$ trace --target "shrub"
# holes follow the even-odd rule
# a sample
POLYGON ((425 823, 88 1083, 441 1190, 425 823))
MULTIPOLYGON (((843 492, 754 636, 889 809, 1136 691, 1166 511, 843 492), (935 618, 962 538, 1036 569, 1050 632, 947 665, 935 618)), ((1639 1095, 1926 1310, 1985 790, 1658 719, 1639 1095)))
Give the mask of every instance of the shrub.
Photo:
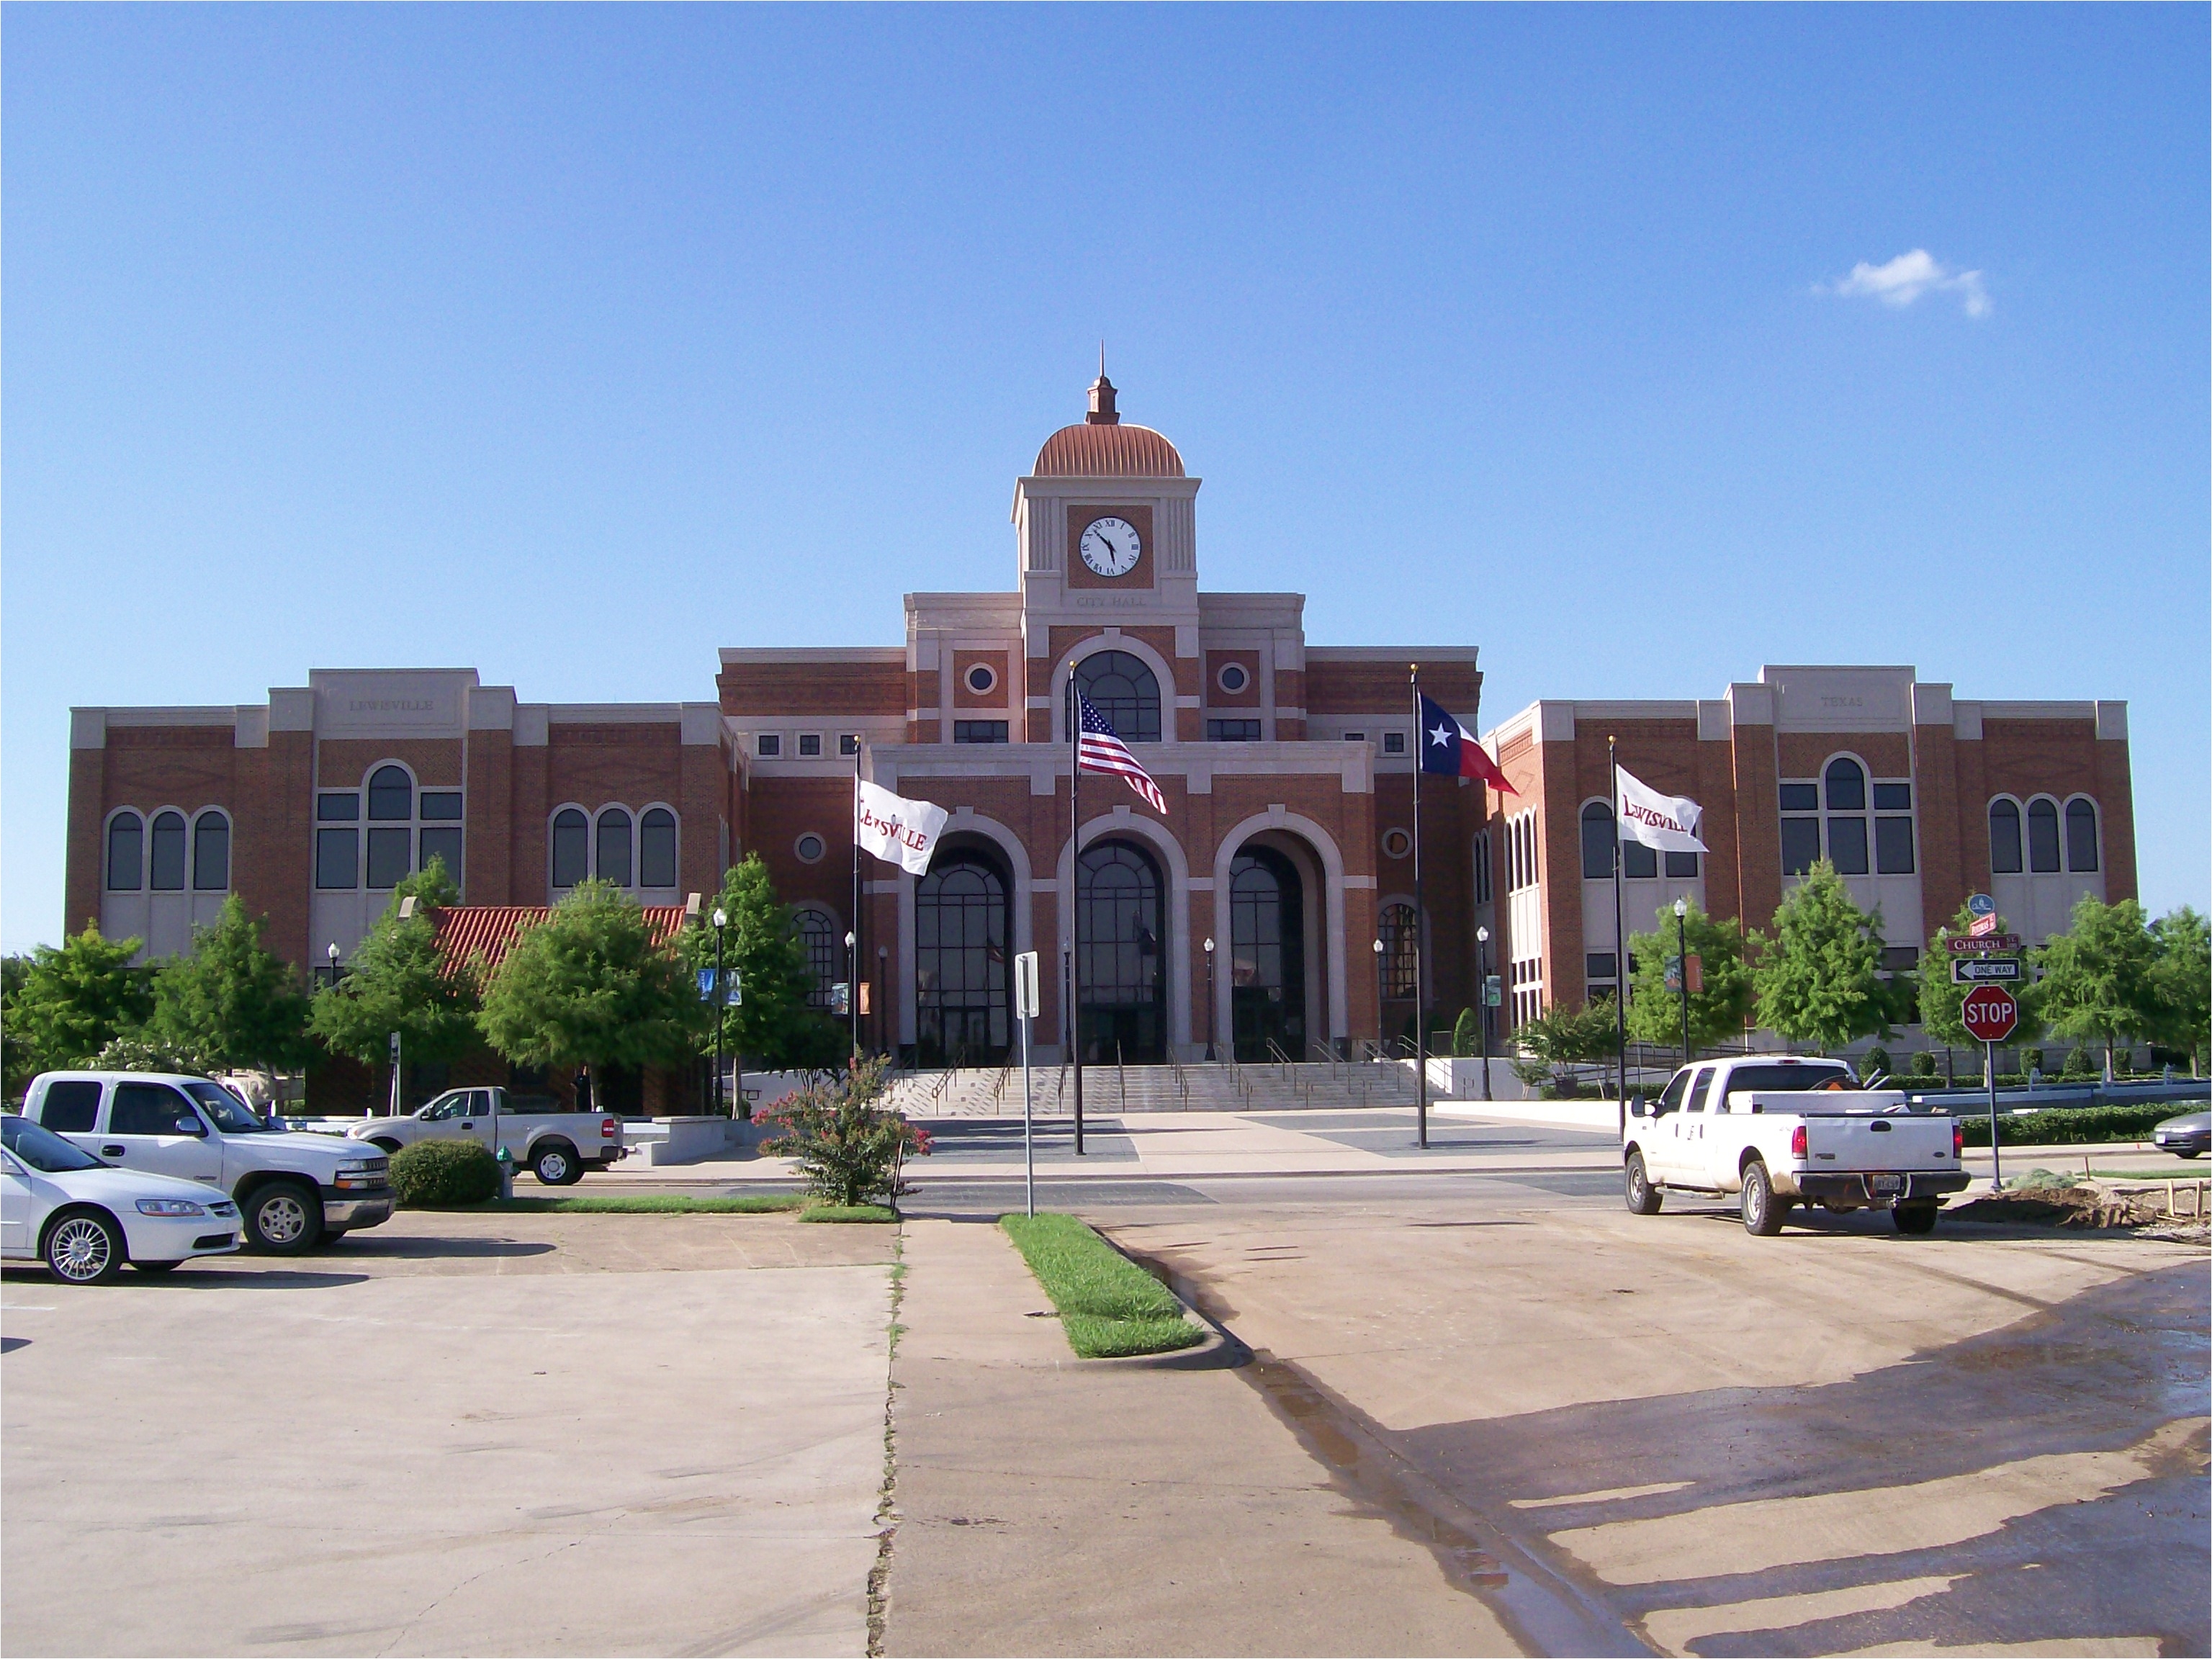
POLYGON ((1474 1008, 1462 1010, 1453 1029, 1450 1051, 1455 1056, 1467 1057, 1477 1054, 1480 1050, 1481 1033, 1479 1013, 1474 1008))
POLYGON ((887 1061, 879 1058, 854 1061, 842 1075, 809 1084, 784 1098, 763 1121, 775 1132, 762 1149, 797 1160, 811 1194, 830 1206, 860 1206, 876 1201, 892 1202, 904 1190, 900 1174, 906 1157, 929 1153, 928 1136, 899 1113, 879 1103, 887 1061))
POLYGON ((89 1060, 89 1068, 100 1070, 198 1075, 208 1069, 200 1063, 198 1057, 161 1038, 140 1031, 116 1036, 106 1042, 89 1060))
POLYGON ((2048 1073, 2045 1054, 2042 1048, 2025 1048, 2020 1052, 2019 1070, 2024 1073, 2038 1072, 2048 1073))
MULTIPOLYGON (((2170 1103, 2070 1108, 2060 1107, 2015 1116, 2000 1116, 1998 1121, 2003 1146, 2045 1146, 2142 1139, 2157 1123, 2178 1114, 2177 1103, 2170 1103)), ((1984 1146, 1989 1144, 1990 1121, 1986 1113, 1961 1113, 1960 1117, 1966 1145, 1984 1146)))
POLYGON ((2085 1043, 2075 1046, 2068 1055, 2061 1073, 2062 1077, 2069 1079, 2087 1079, 2100 1076, 2102 1071, 2092 1055, 2089 1046, 2085 1043))
POLYGON ((398 1206, 409 1208, 445 1207, 479 1203, 497 1196, 501 1180, 497 1160, 489 1149, 476 1142, 432 1140, 405 1147, 391 1159, 390 1177, 398 1206))
POLYGON ((1863 1079, 1871 1079, 1893 1075, 1893 1060, 1884 1047, 1877 1045, 1869 1049, 1858 1069, 1863 1079))
POLYGON ((1938 1072, 1936 1056, 1932 1051, 1923 1049, 1912 1054, 1910 1062, 1911 1074, 1915 1078, 1933 1078, 1938 1072))

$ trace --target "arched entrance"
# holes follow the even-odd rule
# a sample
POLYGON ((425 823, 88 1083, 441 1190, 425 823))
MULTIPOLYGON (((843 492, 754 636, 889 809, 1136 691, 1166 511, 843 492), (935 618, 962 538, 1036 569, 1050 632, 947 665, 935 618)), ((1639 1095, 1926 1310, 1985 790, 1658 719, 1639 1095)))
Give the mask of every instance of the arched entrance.
POLYGON ((1166 885, 1152 853, 1131 842, 1112 840, 1096 842, 1081 853, 1077 866, 1083 982, 1079 1033, 1085 1063, 1153 1063, 1166 1059, 1166 1003, 1162 897, 1166 885))
POLYGON ((922 1065, 981 1065, 1001 1061, 1008 1055, 1011 1041, 1008 879, 995 858, 981 846, 971 843, 942 848, 915 887, 914 931, 917 1056, 922 1065))
POLYGON ((1279 1053, 1297 1060, 1306 1058, 1308 1038, 1304 881, 1292 860, 1273 847, 1249 846, 1237 855, 1231 867, 1231 994, 1235 1057, 1241 1061, 1266 1061, 1279 1053))

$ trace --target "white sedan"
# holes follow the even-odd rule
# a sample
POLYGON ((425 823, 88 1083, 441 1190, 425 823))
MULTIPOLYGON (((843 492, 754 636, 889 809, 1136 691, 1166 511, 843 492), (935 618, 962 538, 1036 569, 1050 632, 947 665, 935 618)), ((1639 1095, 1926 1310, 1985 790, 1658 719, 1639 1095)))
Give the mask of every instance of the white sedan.
POLYGON ((237 1204, 201 1183, 115 1168, 42 1127, 12 1114, 0 1117, 0 1257, 43 1260, 56 1279, 76 1285, 112 1280, 126 1261, 143 1273, 167 1272, 188 1259, 237 1251, 243 1243, 237 1204))

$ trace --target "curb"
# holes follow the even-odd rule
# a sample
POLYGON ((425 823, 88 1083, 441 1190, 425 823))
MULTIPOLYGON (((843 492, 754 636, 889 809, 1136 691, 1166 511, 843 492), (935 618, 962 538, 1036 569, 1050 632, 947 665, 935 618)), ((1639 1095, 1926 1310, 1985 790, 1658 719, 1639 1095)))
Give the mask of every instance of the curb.
POLYGON ((1091 1231, 1112 1249, 1170 1291, 1182 1309, 1184 1316, 1206 1331, 1206 1336, 1196 1346, 1164 1353, 1075 1360, 1081 1366, 1175 1370, 1231 1370, 1252 1364, 1254 1352, 1226 1327, 1206 1314, 1195 1304, 1194 1289, 1177 1273, 1160 1264, 1131 1252, 1094 1226, 1091 1231))

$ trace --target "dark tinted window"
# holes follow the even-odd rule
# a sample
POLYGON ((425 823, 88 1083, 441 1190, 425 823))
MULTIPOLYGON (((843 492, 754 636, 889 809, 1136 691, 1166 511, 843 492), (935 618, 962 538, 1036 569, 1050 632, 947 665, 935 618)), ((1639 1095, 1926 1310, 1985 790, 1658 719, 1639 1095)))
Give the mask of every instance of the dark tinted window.
POLYGON ((841 756, 849 757, 860 754, 860 735, 856 733, 840 733, 838 742, 838 751, 841 756))
POLYGON ((1877 811, 1908 811, 1911 806, 1911 788, 1910 783, 1877 782, 1873 787, 1874 806, 1877 811))
POLYGON ((2036 872, 2055 872, 2060 870, 2058 823, 2056 804, 2045 799, 2031 803, 2028 812, 2030 870, 2036 872))
POLYGON ((1401 732, 1389 732, 1382 734, 1382 752, 1390 755, 1403 755, 1406 751, 1406 734, 1401 732))
POLYGON ((2095 805, 2085 799, 2077 799, 2067 804, 2066 820, 2069 870, 2077 872, 2094 872, 2100 867, 2095 805))
POLYGON ((1912 822, 1909 817, 1883 817, 1876 819, 1875 830, 1876 872, 1881 874, 1911 874, 1915 871, 1912 822))
POLYGON ((1209 741, 1232 742, 1256 742, 1261 739, 1261 723, 1259 720, 1242 719, 1215 719, 1207 721, 1209 741))
POLYGON ((644 813, 640 828, 640 886, 653 888, 672 888, 678 884, 678 827, 675 814, 662 807, 644 813))
POLYGON ((1783 811, 1814 811, 1819 809, 1818 786, 1812 783, 1782 783, 1779 787, 1779 805, 1783 811))
POLYGON ((0 1115, 0 1143, 32 1169, 48 1174, 106 1167, 100 1159, 73 1146, 46 1128, 14 1115, 0 1115))
POLYGON ((1708 1097, 1717 1069, 1708 1067, 1700 1070, 1696 1075, 1689 1095, 1686 1111, 1692 1113, 1703 1112, 1705 1109, 1708 1097))
POLYGON ((150 886, 156 891, 183 890, 185 878, 186 830, 184 817, 175 811, 159 813, 153 821, 151 839, 150 886))
POLYGON ((1161 731, 1160 696, 1157 678, 1141 659, 1127 652, 1106 651, 1085 658, 1074 670, 1075 681, 1082 692, 1125 742, 1159 742, 1161 731))
POLYGON ((187 1101, 174 1090, 164 1084, 129 1082, 118 1085, 107 1130, 109 1134, 173 1136, 179 1133, 175 1126, 179 1118, 196 1116, 187 1101))
POLYGON ((1668 850, 1663 855, 1665 873, 1668 878, 1680 879, 1695 878, 1698 873, 1698 854, 1668 850))
POLYGON ((1866 807, 1865 777, 1863 771, 1856 762, 1840 758, 1831 763, 1825 774, 1828 809, 1832 811, 1861 811, 1866 807))
POLYGON ((207 812, 199 818, 194 827, 192 885, 197 891, 223 891, 229 885, 229 823, 226 817, 218 812, 207 812))
POLYGON ((420 797, 420 817, 424 820, 453 821, 461 819, 464 815, 464 799, 461 792, 425 790, 420 797))
POLYGON ((1611 880, 1613 875, 1613 818, 1610 809, 1603 804, 1593 802, 1582 808, 1581 824, 1583 874, 1585 879, 1611 880))
POLYGON ((366 886, 373 890, 389 890, 408 873, 411 866, 411 831, 404 828, 374 828, 368 833, 366 886))
POLYGON ((598 822, 596 834, 596 873, 599 879, 626 888, 631 884, 632 823, 628 813, 618 807, 603 811, 598 822))
POLYGON ((379 769, 369 780, 368 809, 370 820, 405 820, 413 817, 413 784, 405 771, 398 766, 387 766, 379 769))
POLYGON ((1818 818, 1785 818, 1781 821, 1781 852, 1784 873, 1787 875, 1803 875, 1818 860, 1820 852, 1820 826, 1818 818))
POLYGON ((136 891, 141 888, 143 878, 143 822, 135 812, 119 812, 109 823, 107 840, 107 887, 109 890, 136 891))
POLYGON ((1829 856, 1838 872, 1847 875, 1863 875, 1869 871, 1867 822, 1863 817, 1838 817, 1828 819, 1829 856))
POLYGON ((1614 953, 1586 953, 1586 977, 1592 981, 1610 981, 1617 977, 1617 959, 1614 953))
POLYGON ((556 814, 552 825, 552 884, 559 888, 573 887, 585 879, 588 872, 588 822, 581 811, 570 807, 556 814))
POLYGON ((316 837, 316 885, 321 889, 353 889, 357 884, 358 830, 351 828, 319 830, 316 837))
POLYGON ((1909 972, 1917 965, 1919 953, 1918 947, 1910 945, 1900 946, 1886 946, 1881 952, 1881 963, 1883 971, 1891 973, 1909 972))
POLYGON ((58 1133, 90 1133, 94 1129, 102 1087, 98 1082, 82 1080, 60 1080, 48 1085, 40 1118, 45 1127, 58 1133))
POLYGON ((1003 744, 1008 742, 1009 723, 1005 720, 963 720, 954 721, 953 741, 957 744, 1003 744))
POLYGON ((820 734, 802 734, 799 740, 799 752, 801 757, 818 757, 823 750, 820 734))
POLYGON ((2023 869, 2020 811, 2016 803, 2005 799, 1993 800, 1989 809, 1990 843, 1990 864, 1993 873, 2018 873, 2023 869))
POLYGON ((1741 1091, 1802 1091, 1815 1089, 1839 1078, 1846 1089, 1853 1086, 1848 1070, 1841 1066, 1769 1064, 1735 1066, 1726 1086, 1730 1093, 1741 1091))
POLYGON ((427 870, 434 858, 441 860, 449 878, 459 884, 462 878, 462 856, 463 830, 458 825, 422 829, 419 834, 419 866, 427 870))
POLYGON ((781 755, 781 736, 777 734, 761 734, 758 738, 758 753, 763 757, 775 757, 781 755))
POLYGON ((1658 871, 1656 850, 1639 842, 1625 839, 1621 843, 1622 874, 1626 878, 1651 878, 1656 877, 1658 871))
POLYGON ((361 810, 359 792, 325 792, 318 795, 317 815, 319 820, 328 822, 352 822, 359 819, 361 810))

